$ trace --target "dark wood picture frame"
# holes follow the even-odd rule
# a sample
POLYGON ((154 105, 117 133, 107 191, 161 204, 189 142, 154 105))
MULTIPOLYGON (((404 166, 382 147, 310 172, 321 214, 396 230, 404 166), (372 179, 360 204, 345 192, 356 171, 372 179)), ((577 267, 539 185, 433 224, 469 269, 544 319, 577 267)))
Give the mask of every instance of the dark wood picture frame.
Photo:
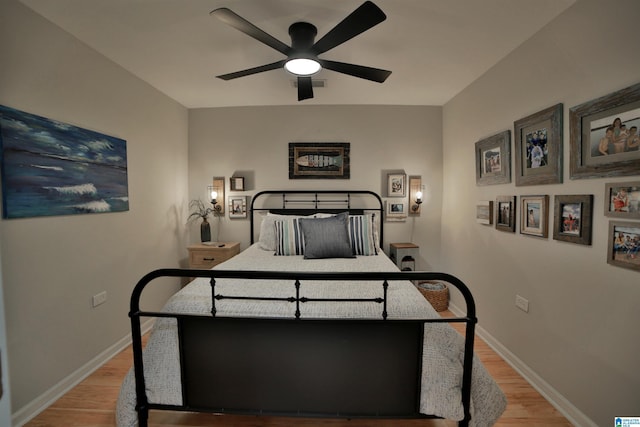
POLYGON ((640 129, 640 83, 579 105, 570 109, 570 175, 571 179, 636 175, 640 175, 640 146, 632 146, 635 138, 628 136, 623 142, 620 137, 619 127, 615 127, 613 133, 609 138, 609 142, 603 141, 607 136, 607 128, 612 127, 619 117, 621 123, 626 125, 629 132, 633 126, 640 129), (606 146, 606 155, 599 149, 606 146))
POLYGON ((498 230, 508 232, 515 233, 516 203, 516 196, 497 196, 495 206, 496 215, 495 218, 495 228, 498 230))
POLYGON ((520 234, 546 238, 548 237, 548 220, 549 216, 548 212, 549 200, 549 195, 544 195, 530 196, 520 196, 520 234))
POLYGON ((608 238, 607 263, 613 265, 638 271, 640 271, 640 222, 632 222, 610 221, 609 225, 608 238))
POLYGON ((481 140, 475 143, 476 177, 476 185, 489 185, 511 183, 511 131, 507 130, 481 140))
POLYGON ((230 178, 230 190, 233 191, 243 191, 245 190, 244 181, 244 177, 240 177, 234 176, 230 178))
POLYGON ((593 195, 556 195, 554 201, 554 224, 553 239, 578 244, 587 245, 591 245, 592 227, 593 195))
POLYGON ((516 186, 562 183, 563 179, 562 173, 563 117, 563 104, 560 103, 514 122, 515 160, 515 176, 516 186))
POLYGON ((640 180, 633 182, 625 182, 609 183, 605 184, 604 212, 605 216, 632 219, 640 219, 640 180))
POLYGON ((289 179, 350 179, 350 143, 313 143, 291 142, 289 146, 289 179))

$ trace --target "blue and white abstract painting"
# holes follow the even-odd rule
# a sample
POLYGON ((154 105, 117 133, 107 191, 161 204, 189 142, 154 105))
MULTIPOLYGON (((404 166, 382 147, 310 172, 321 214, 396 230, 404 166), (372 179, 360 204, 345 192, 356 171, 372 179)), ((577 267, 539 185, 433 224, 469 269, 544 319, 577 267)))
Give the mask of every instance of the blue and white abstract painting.
POLYGON ((125 211, 129 210, 126 144, 124 140, 0 105, 0 148, 2 176, 3 218, 16 218, 125 211))

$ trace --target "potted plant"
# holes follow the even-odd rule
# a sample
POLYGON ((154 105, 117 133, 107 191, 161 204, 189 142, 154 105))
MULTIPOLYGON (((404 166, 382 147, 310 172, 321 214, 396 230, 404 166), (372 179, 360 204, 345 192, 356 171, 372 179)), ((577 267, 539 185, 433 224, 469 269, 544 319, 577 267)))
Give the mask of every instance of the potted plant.
POLYGON ((188 222, 193 220, 197 218, 202 218, 202 222, 200 226, 201 242, 207 242, 211 241, 211 229, 210 224, 208 221, 208 216, 212 213, 215 215, 218 211, 213 207, 208 207, 199 199, 189 201, 189 207, 191 212, 188 218, 188 222))

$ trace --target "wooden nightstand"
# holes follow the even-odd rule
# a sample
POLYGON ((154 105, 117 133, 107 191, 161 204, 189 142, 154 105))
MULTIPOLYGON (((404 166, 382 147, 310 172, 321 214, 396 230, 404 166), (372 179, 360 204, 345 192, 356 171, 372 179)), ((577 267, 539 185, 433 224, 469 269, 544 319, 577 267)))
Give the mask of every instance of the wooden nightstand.
POLYGON ((216 245, 193 244, 187 247, 189 254, 189 268, 198 269, 209 269, 231 258, 240 252, 240 242, 220 242, 216 245))

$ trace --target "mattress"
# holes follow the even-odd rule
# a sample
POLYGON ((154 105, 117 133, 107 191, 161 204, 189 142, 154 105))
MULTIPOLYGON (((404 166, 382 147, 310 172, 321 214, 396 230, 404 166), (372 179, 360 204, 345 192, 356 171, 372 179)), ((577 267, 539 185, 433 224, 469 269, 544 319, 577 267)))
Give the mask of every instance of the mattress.
MULTIPOLYGON (((420 412, 453 420, 461 420, 464 415, 461 403, 462 363, 465 339, 447 323, 426 324, 420 404, 420 412)), ((397 271, 395 264, 381 252, 377 255, 349 258, 305 259, 301 256, 274 256, 274 252, 261 249, 257 243, 236 256, 214 268, 224 270, 290 271, 305 272, 382 272, 397 271)), ((158 318, 154 324, 143 356, 148 400, 154 403, 176 405, 182 404, 176 321, 171 318, 158 318)), ((489 426, 494 424, 506 407, 506 398, 479 360, 474 356, 471 397, 472 426, 489 426)), ((388 289, 387 311, 389 319, 414 319, 437 318, 438 314, 410 281, 390 281, 388 289)), ((349 283, 329 281, 302 281, 299 296, 313 298, 375 298, 383 295, 381 282, 358 281, 349 283)), ((350 318, 381 319, 382 305, 374 302, 308 302, 300 305, 301 318, 350 318)), ((216 301, 216 316, 243 317, 294 317, 296 304, 280 301, 223 300, 216 301)), ((259 297, 290 297, 295 295, 294 283, 271 280, 216 279, 216 294, 259 297)), ((206 315, 211 313, 211 287, 207 278, 198 278, 171 297, 162 311, 206 315)), ((132 427, 137 425, 137 414, 135 410, 135 379, 132 368, 122 383, 116 411, 117 426, 132 427)))

